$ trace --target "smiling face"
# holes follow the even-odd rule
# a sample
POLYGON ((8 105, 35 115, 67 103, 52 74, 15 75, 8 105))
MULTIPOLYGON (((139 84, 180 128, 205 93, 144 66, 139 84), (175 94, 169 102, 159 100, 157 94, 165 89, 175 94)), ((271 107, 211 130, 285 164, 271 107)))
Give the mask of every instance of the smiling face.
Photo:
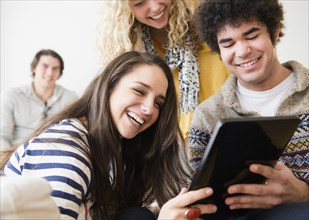
POLYGON ((113 121, 121 136, 127 139, 133 138, 138 134, 150 127, 158 118, 161 106, 164 104, 168 86, 168 82, 164 72, 163 72, 161 68, 155 65, 141 65, 134 68, 133 71, 122 77, 116 86, 112 90, 110 98, 110 109, 113 121))
POLYGON ((60 76, 60 64, 59 60, 51 56, 47 55, 42 55, 39 60, 39 61, 34 69, 32 70, 34 74, 34 82, 35 86, 43 87, 49 89, 47 88, 52 88, 55 86, 56 82, 60 76))
POLYGON ((240 84, 248 89, 259 91, 269 89, 276 85, 281 80, 281 76, 282 67, 277 58, 276 53, 268 32, 266 26, 256 21, 245 23, 243 23, 238 27, 226 25, 222 30, 218 32, 217 36, 222 60, 226 66, 232 73, 238 77, 240 84))
POLYGON ((131 0, 131 4, 130 5, 135 18, 140 22, 153 28, 159 29, 163 29, 164 28, 168 25, 169 17, 169 11, 172 4, 172 0, 131 0))

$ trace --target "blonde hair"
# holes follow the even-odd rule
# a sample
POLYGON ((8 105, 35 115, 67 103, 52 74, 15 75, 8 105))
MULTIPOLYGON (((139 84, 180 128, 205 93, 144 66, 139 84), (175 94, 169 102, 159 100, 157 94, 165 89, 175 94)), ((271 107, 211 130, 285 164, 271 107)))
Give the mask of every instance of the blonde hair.
MULTIPOLYGON (((130 0, 110 0, 108 1, 104 1, 100 17, 101 17, 97 25, 97 45, 100 55, 100 59, 103 64, 107 63, 116 56, 124 52, 132 50, 144 51, 143 43, 141 40, 141 28, 142 24, 136 20, 130 7, 130 0)), ((193 15, 199 0, 173 0, 172 5, 169 12, 170 16, 169 20, 168 33, 169 46, 172 47, 176 45, 180 47, 190 47, 196 49, 200 47, 200 42, 198 39, 198 35, 195 29, 191 23, 193 15), (185 40, 188 35, 191 37, 191 42, 185 42, 185 40)))

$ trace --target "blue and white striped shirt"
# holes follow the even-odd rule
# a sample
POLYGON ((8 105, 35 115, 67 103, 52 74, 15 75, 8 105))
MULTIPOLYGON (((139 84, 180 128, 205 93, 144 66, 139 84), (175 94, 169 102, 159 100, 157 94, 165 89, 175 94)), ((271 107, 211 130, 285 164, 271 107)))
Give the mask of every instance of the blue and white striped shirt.
POLYGON ((62 219, 90 219, 88 210, 90 205, 87 205, 87 199, 89 199, 89 192, 92 176, 92 166, 90 160, 87 155, 89 154, 89 146, 87 137, 88 132, 83 124, 77 119, 65 119, 56 124, 50 126, 47 130, 20 146, 12 156, 4 169, 6 175, 40 176, 46 179, 50 184, 52 188, 52 196, 60 210, 62 219))

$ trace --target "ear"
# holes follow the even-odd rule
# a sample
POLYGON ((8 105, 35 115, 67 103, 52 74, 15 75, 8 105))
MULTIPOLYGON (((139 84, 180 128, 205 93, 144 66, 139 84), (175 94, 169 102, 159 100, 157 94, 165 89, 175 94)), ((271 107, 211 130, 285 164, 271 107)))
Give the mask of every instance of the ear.
POLYGON ((279 40, 280 30, 277 30, 274 34, 275 46, 277 44, 279 40))

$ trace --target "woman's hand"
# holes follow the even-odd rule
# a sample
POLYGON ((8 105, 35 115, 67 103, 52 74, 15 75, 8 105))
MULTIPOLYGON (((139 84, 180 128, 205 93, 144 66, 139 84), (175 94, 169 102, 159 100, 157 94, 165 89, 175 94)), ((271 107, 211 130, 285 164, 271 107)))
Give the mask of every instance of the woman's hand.
MULTIPOLYGON (((208 187, 193 191, 188 191, 188 189, 187 188, 183 188, 179 194, 174 198, 170 200, 162 206, 161 210, 160 211, 158 219, 166 220, 166 219, 170 220, 187 219, 186 212, 188 216, 188 206, 193 203, 204 198, 206 198, 213 194, 213 190, 212 189, 208 187)), ((204 214, 208 213, 208 214, 216 212, 217 209, 215 205, 211 204, 197 204, 193 206, 199 209, 200 210, 200 214, 204 214)), ((199 218, 194 218, 197 219, 199 218)))
POLYGON ((309 186, 305 182, 300 180, 294 176, 291 170, 282 163, 277 163, 274 168, 258 164, 254 164, 250 166, 250 171, 261 175, 267 178, 268 180, 266 184, 236 184, 228 188, 228 194, 246 194, 244 195, 237 195, 226 198, 225 202, 231 209, 254 208, 271 208, 278 205, 288 203, 309 201, 309 186))

